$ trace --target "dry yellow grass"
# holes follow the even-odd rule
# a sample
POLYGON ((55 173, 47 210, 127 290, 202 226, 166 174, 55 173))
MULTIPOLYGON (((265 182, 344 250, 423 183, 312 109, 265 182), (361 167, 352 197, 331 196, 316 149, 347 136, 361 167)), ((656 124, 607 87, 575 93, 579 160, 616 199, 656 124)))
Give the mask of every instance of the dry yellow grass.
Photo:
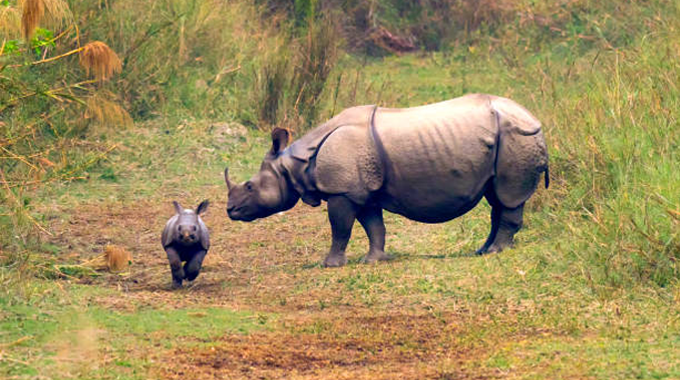
POLYGON ((107 245, 105 248, 105 256, 107 264, 108 269, 112 272, 118 272, 124 270, 128 267, 132 260, 132 255, 129 251, 122 247, 114 245, 107 245))
POLYGON ((94 119, 98 123, 102 125, 128 126, 132 124, 132 119, 125 109, 115 102, 108 99, 106 95, 113 98, 114 94, 104 94, 98 93, 87 98, 86 103, 87 107, 85 117, 87 119, 94 119))
POLYGON ((59 27, 66 23, 72 22, 73 16, 67 2, 64 0, 42 0, 45 11, 45 21, 47 25, 54 27, 59 27))
POLYGON ((22 31, 21 22, 21 16, 18 10, 14 8, 10 7, 0 7, 0 36, 3 38, 7 38, 12 39, 17 37, 21 35, 22 31))
POLYGON ((101 81, 109 79, 114 73, 119 73, 122 69, 122 65, 121 61, 115 52, 107 45, 103 42, 99 41, 93 41, 84 46, 80 54, 80 63, 89 75, 91 70, 95 78, 101 81))
POLYGON ((43 17, 44 15, 44 5, 42 0, 26 0, 22 2, 22 17, 21 21, 22 25, 22 31, 24 36, 27 40, 30 39, 43 17))
POLYGON ((43 22, 53 27, 59 27, 65 22, 72 20, 72 14, 68 5, 64 0, 24 0, 19 3, 22 10, 21 27, 23 34, 26 39, 30 39, 37 27, 43 22))

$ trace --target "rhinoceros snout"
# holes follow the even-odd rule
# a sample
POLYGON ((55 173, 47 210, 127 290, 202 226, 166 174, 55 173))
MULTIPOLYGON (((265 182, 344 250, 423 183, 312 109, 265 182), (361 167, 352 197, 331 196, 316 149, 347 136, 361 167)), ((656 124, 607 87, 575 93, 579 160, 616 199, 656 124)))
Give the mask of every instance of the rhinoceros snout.
POLYGON ((227 215, 233 220, 238 220, 239 218, 239 210, 237 210, 235 206, 231 205, 230 204, 227 208, 227 215))

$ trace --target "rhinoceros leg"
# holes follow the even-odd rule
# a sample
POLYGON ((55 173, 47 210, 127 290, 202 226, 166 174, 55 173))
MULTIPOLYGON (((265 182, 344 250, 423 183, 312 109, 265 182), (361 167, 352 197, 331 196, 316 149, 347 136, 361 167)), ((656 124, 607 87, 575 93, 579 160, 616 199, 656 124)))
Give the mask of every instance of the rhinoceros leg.
POLYGON ((513 209, 503 207, 503 208, 500 214, 498 231, 492 244, 488 248, 487 252, 499 252, 506 248, 512 247, 513 243, 513 237, 522 226, 523 222, 523 212, 524 204, 521 205, 513 209))
POLYGON ((491 230, 488 237, 486 241, 482 247, 476 251, 476 254, 483 254, 488 253, 489 247, 493 244, 498 232, 500 224, 500 217, 502 209, 502 206, 492 206, 491 215, 491 230))
POLYGON ((188 281, 193 281, 199 274, 201 269, 202 263, 207 253, 204 249, 200 251, 195 253, 193 257, 184 265, 185 277, 188 281))
POLYGON ((504 249, 512 246, 514 236, 522 226, 523 222, 523 214, 524 202, 515 208, 509 208, 504 206, 498 199, 492 187, 491 186, 485 195, 492 208, 491 213, 491 231, 485 243, 476 253, 481 254, 496 252, 500 252, 504 249))
POLYGON ((364 229, 369 239, 369 252, 363 260, 364 263, 373 263, 377 261, 391 259, 384 251, 385 241, 385 229, 382 212, 381 208, 375 205, 368 205, 359 211, 357 218, 364 229))
POLYGON ((183 279, 185 278, 185 274, 181 264, 181 260, 179 254, 175 249, 171 247, 165 248, 171 269, 173 282, 173 288, 178 288, 182 286, 183 279))
POLYGON ((329 267, 337 267, 345 265, 347 261, 345 254, 345 250, 352 232, 352 227, 356 218, 357 213, 355 204, 344 196, 334 196, 327 199, 328 215, 331 224, 332 234, 332 242, 330 250, 324 261, 324 266, 329 267))

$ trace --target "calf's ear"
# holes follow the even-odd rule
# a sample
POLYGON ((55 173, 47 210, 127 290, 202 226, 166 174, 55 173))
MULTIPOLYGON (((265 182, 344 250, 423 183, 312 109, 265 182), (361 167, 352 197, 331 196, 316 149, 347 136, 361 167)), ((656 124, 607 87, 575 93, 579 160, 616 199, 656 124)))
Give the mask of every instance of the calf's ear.
POLYGON ((286 129, 280 128, 276 128, 271 132, 272 142, 272 147, 269 153, 274 156, 279 154, 282 150, 283 151, 288 144, 289 138, 290 137, 289 133, 286 129))
POLYGON ((206 211, 209 205, 209 200, 206 199, 199 204, 196 210, 196 214, 200 215, 206 211))
POLYGON ((182 206, 176 201, 173 201, 173 203, 175 210, 177 214, 181 214, 183 210, 182 206))

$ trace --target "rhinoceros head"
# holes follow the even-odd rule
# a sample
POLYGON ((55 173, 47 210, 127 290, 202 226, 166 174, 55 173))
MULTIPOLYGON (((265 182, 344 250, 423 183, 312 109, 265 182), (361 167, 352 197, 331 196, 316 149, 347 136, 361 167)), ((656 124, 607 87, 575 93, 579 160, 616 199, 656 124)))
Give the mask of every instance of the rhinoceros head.
POLYGON ((229 194, 227 209, 228 216, 233 220, 250 221, 269 216, 275 213, 293 208, 301 196, 296 192, 282 173, 280 160, 281 154, 288 144, 289 134, 285 129, 277 128, 272 131, 272 147, 265 157, 258 172, 249 180, 239 184, 234 184, 229 180, 227 167, 224 174, 229 194))
POLYGON ((204 214, 209 205, 209 201, 204 199, 195 210, 183 208, 178 202, 173 201, 176 214, 167 222, 162 234, 162 242, 164 247, 176 243, 185 246, 191 246, 200 242, 204 249, 208 249, 209 245, 209 233, 199 215, 204 214))

